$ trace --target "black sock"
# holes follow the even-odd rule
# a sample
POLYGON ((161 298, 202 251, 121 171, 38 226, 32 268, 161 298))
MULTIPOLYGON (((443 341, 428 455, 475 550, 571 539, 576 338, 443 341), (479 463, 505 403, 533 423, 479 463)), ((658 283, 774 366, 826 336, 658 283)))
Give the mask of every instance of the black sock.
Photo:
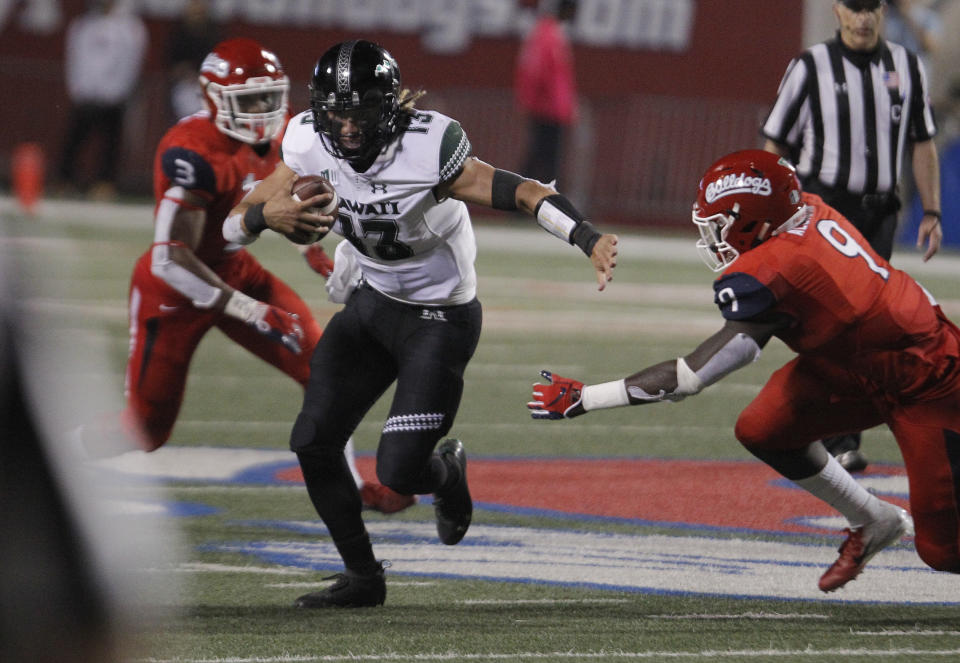
POLYGON ((326 526, 347 568, 359 574, 368 575, 374 572, 378 567, 361 514, 362 504, 359 493, 344 457, 342 453, 321 455, 297 454, 309 496, 318 514, 326 526))
POLYGON ((374 555, 368 533, 365 531, 360 535, 343 540, 334 540, 335 545, 343 560, 346 568, 360 575, 373 575, 379 571, 380 567, 374 555))

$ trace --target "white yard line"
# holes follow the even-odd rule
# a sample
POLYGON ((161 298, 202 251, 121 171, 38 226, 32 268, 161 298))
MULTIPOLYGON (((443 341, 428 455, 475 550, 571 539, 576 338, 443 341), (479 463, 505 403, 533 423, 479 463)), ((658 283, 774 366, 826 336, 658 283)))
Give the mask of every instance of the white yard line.
POLYGON ((830 620, 830 615, 820 614, 792 613, 746 612, 742 613, 714 614, 649 615, 645 618, 652 619, 677 620, 736 620, 740 619, 761 620, 803 620, 807 619, 814 620, 830 620))
POLYGON ((466 605, 576 605, 622 604, 634 602, 634 599, 625 599, 613 598, 605 599, 601 598, 591 599, 560 599, 542 598, 540 599, 471 599, 455 601, 455 603, 466 605))
POLYGON ((945 636, 960 636, 960 631, 928 630, 882 630, 878 631, 852 631, 851 635, 866 636, 930 636, 934 637, 945 636))
POLYGON ((619 650, 543 652, 477 653, 450 652, 415 654, 351 654, 337 655, 216 658, 151 658, 137 659, 137 663, 299 663, 353 661, 463 661, 540 660, 609 660, 613 659, 630 660, 686 660, 720 659, 747 660, 757 658, 780 658, 839 659, 852 656, 897 659, 905 656, 954 657, 960 655, 960 649, 940 650, 921 650, 909 648, 893 649, 848 649, 835 648, 820 650, 811 649, 795 650, 786 649, 744 650, 711 650, 680 652, 674 651, 625 651, 619 650))
POLYGON ((213 563, 186 562, 171 568, 156 568, 146 569, 146 571, 158 573, 237 573, 271 575, 306 575, 308 571, 286 567, 272 566, 271 567, 217 564, 213 563))

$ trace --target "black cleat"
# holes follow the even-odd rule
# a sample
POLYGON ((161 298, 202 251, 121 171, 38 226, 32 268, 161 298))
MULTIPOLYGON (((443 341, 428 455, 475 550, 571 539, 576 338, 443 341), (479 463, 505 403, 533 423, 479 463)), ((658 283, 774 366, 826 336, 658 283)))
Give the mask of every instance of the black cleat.
POLYGON ((345 572, 329 576, 325 580, 336 579, 334 584, 320 591, 306 594, 297 598, 293 605, 298 608, 326 608, 335 607, 348 608, 375 607, 383 604, 386 596, 386 587, 384 575, 384 565, 381 561, 379 570, 371 575, 360 575, 346 568, 345 572))
POLYGON ((434 494, 434 503, 438 534, 441 542, 447 545, 454 545, 460 542, 468 530, 472 517, 472 502, 468 487, 466 473, 466 457, 462 443, 455 439, 446 439, 438 448, 438 453, 451 469, 456 468, 459 472, 459 477, 454 486, 434 494))
POLYGON ((868 461, 862 452, 857 449, 853 449, 837 454, 836 458, 839 464, 846 470, 851 473, 855 473, 864 471, 868 465, 868 461))

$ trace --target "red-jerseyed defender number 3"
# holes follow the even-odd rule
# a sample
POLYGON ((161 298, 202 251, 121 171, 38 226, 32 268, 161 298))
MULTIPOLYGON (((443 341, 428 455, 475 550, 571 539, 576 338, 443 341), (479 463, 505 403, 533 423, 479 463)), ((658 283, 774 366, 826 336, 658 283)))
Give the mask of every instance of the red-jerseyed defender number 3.
MULTIPOLYGON (((334 215, 339 205, 339 198, 335 189, 330 181, 323 176, 315 175, 306 175, 298 178, 292 185, 291 194, 297 201, 302 201, 323 193, 332 193, 332 198, 326 205, 315 207, 314 210, 325 215, 334 215)), ((302 231, 296 231, 287 235, 288 239, 299 244, 311 244, 321 239, 327 233, 322 231, 309 233, 302 231)))

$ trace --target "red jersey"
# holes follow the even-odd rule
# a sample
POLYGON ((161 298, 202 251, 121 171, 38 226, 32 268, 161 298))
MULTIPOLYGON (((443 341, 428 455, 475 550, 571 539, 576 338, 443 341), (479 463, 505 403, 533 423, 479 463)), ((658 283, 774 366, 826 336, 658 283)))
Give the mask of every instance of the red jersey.
POLYGON ((255 146, 233 139, 219 131, 206 113, 199 113, 182 120, 168 130, 161 140, 155 153, 153 185, 155 200, 159 203, 168 189, 173 186, 181 186, 207 201, 205 225, 202 238, 195 252, 199 259, 209 265, 214 265, 230 254, 224 250, 227 244, 222 235, 222 224, 228 213, 259 180, 263 179, 273 171, 279 160, 279 150, 282 134, 268 144, 255 146))
POLYGON ((874 252, 859 232, 841 215, 815 195, 803 194, 804 202, 812 207, 812 216, 802 225, 772 238, 740 256, 714 284, 715 300, 726 319, 767 321, 786 317, 792 324, 775 334, 797 353, 835 360, 872 384, 878 390, 897 395, 897 399, 935 398, 946 388, 944 371, 956 366, 960 351, 960 337, 955 326, 947 321, 929 293, 904 272, 896 269, 874 252))

